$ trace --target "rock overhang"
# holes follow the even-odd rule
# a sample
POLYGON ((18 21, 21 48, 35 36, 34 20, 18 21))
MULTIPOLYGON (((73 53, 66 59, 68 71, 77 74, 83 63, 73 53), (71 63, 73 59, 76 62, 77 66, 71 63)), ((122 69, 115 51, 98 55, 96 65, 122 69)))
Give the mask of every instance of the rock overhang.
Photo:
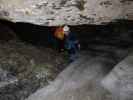
POLYGON ((0 17, 1 19, 5 19, 14 22, 26 22, 44 26, 54 26, 66 24, 73 25, 92 24, 100 25, 103 24, 111 22, 117 19, 124 19, 133 20, 133 1, 131 0, 66 0, 21 0, 0 0, 0 17))

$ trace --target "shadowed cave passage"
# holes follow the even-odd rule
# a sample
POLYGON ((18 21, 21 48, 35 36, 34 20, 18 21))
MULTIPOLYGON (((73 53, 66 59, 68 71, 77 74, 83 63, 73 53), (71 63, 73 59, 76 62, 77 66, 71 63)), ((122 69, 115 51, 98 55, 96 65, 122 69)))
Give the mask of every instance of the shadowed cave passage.
MULTIPOLYGON (((133 21, 127 20, 117 20, 119 21, 109 23, 105 25, 84 25, 70 26, 72 33, 76 34, 77 38, 79 41, 81 45, 81 52, 84 51, 89 52, 90 55, 106 55, 117 61, 118 61, 121 59, 123 59, 129 51, 132 50, 133 44, 133 28, 132 30, 133 21)), ((15 23, 10 22, 2 20, 0 22, 1 23, 6 26, 7 26, 12 30, 14 31, 16 37, 20 39, 22 41, 33 45, 37 47, 48 47, 52 48, 55 47, 56 43, 53 36, 52 35, 54 32, 56 26, 41 26, 28 23, 19 22, 15 23)))
MULTIPOLYGON (((127 48, 131 46, 132 46, 133 40, 132 42, 133 34, 132 36, 133 31, 132 27, 133 21, 123 20, 118 20, 120 21, 110 23, 105 25, 84 25, 70 26, 71 28, 72 33, 75 33, 81 44, 82 49, 93 49, 90 47, 97 45, 108 45, 123 48, 127 48)), ((35 25, 33 24, 20 22, 16 23, 8 22, 9 21, 0 20, 0 23, 4 24, 11 28, 16 34, 19 38, 20 39, 26 42, 28 42, 34 44, 43 46, 47 45, 48 46, 52 44, 50 43, 55 41, 48 41, 50 40, 49 37, 51 37, 52 33, 53 33, 55 29, 54 25, 53 27, 35 25)))
MULTIPOLYGON (((62 72, 59 75, 55 80, 55 81, 46 87, 45 87, 41 89, 29 96, 28 100, 55 100, 55 98, 58 100, 71 100, 69 99, 78 100, 122 100, 122 99, 125 95, 123 94, 119 97, 119 93, 123 90, 120 90, 120 92, 115 91, 117 94, 108 91, 101 86, 101 82, 103 78, 107 76, 113 71, 114 71, 113 75, 109 76, 107 82, 107 86, 108 90, 113 87, 113 82, 116 80, 119 80, 115 83, 119 90, 119 83, 120 81, 123 86, 123 83, 119 77, 116 77, 120 74, 124 77, 122 73, 123 71, 121 67, 120 69, 116 75, 117 76, 113 76, 116 72, 115 68, 118 67, 120 62, 128 55, 131 50, 132 52, 133 42, 133 38, 132 34, 133 32, 132 27, 132 23, 127 21, 121 21, 119 22, 114 23, 110 23, 107 25, 88 25, 76 26, 72 26, 72 32, 78 33, 77 34, 77 35, 80 41, 82 47, 81 52, 82 56, 76 61, 72 63, 62 72), (82 51, 86 51, 86 53, 82 54, 82 51), (111 80, 114 80, 111 84, 110 85, 111 80)), ((131 66, 132 66, 129 58, 129 63, 125 62, 127 64, 121 65, 127 70, 125 71, 129 70, 124 67, 131 66)), ((132 96, 132 95, 129 94, 127 98, 131 98, 130 100, 132 100, 132 96)), ((127 100, 128 99, 123 99, 123 100, 127 100)), ((124 81, 125 77, 123 80, 124 81)), ((132 81, 131 84, 132 86, 132 81)), ((131 92, 132 94, 132 89, 131 92)))
MULTIPOLYGON (((3 68, 3 70, 6 70, 14 76, 18 81, 17 86, 16 83, 5 85, 4 86, 0 88, 0 99, 3 100, 23 100, 38 89, 39 88, 44 86, 48 83, 46 79, 52 78, 54 77, 55 79, 55 73, 49 76, 38 79, 35 78, 36 74, 34 71, 36 72, 37 71, 35 67, 33 66, 39 67, 37 66, 41 67, 48 63, 52 66, 52 70, 54 70, 54 72, 59 68, 63 69, 67 66, 64 66, 65 61, 62 61, 63 57, 60 58, 56 51, 52 49, 53 51, 45 49, 44 48, 53 48, 53 42, 49 41, 49 37, 54 31, 55 26, 52 27, 35 25, 27 23, 14 23, 6 21, 1 20, 0 23, 1 28, 0 31, 0 40, 5 41, 4 44, 0 42, 0 54, 1 52, 0 61, 1 66, 0 68, 3 68), (8 43, 9 40, 14 40, 17 39, 25 43, 25 44, 18 43, 12 44, 8 43), (55 64, 55 62, 57 63, 56 59, 59 59, 60 64, 55 64), (40 51, 38 47, 43 47, 42 51, 41 49, 40 51), (50 55, 50 61, 45 58, 49 58, 50 55), (33 71, 32 71, 28 69, 33 69, 33 71), (27 44, 31 44, 29 45, 27 47, 27 44), (56 65, 51 65, 54 64, 56 65), (32 74, 31 71, 33 72, 32 74)), ((81 46, 81 54, 85 52, 85 55, 90 56, 87 60, 87 61, 82 61, 86 63, 86 62, 91 59, 95 61, 94 57, 99 57, 100 61, 102 61, 104 66, 103 70, 104 74, 108 74, 116 64, 122 60, 127 55, 130 50, 132 50, 133 45, 133 31, 132 27, 133 23, 132 21, 126 21, 122 20, 117 22, 110 23, 106 25, 85 25, 69 26, 71 27, 71 31, 76 34, 78 39, 79 39, 81 46), (105 64, 104 61, 108 61, 105 64)), ((86 65, 81 67, 79 65, 80 70, 85 69, 86 65)), ((60 69, 56 75, 60 73, 60 69)), ((46 69, 42 71, 46 72, 45 71, 46 69)))

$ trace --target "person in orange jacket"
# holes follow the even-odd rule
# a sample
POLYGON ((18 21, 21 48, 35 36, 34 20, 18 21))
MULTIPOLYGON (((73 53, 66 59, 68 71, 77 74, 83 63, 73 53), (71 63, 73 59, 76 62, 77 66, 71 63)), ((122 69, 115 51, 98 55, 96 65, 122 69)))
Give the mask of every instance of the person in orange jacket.
POLYGON ((65 36, 64 33, 63 26, 58 26, 60 27, 56 27, 54 34, 54 36, 56 40, 57 43, 56 44, 57 48, 59 51, 60 52, 64 51, 64 40, 65 36))
POLYGON ((54 34, 55 37, 60 40, 64 40, 64 31, 62 26, 60 26, 56 28, 54 34))
POLYGON ((56 38, 57 42, 57 47, 59 50, 61 52, 65 50, 68 52, 69 56, 70 63, 71 62, 73 62, 77 57, 78 52, 80 49, 80 44, 78 40, 77 39, 76 34, 75 34, 72 32, 71 31, 69 26, 65 25, 63 26, 57 27, 54 33, 54 37, 56 38))

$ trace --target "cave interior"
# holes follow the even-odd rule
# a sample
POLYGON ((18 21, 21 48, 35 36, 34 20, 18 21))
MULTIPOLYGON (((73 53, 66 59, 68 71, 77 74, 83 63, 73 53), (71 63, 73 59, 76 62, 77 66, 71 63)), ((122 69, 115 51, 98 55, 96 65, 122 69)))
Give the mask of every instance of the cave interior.
MULTIPOLYGON (((131 48, 133 43, 133 31, 132 27, 133 21, 127 20, 117 20, 119 21, 109 23, 105 25, 81 25, 71 26, 70 24, 71 31, 76 34, 79 41, 80 41, 81 47, 84 50, 89 50, 93 49, 94 46, 104 46, 109 45, 114 47, 123 48, 128 49, 126 48, 131 48)), ((55 26, 41 26, 28 23, 20 22, 15 23, 3 20, 0 20, 1 25, 3 25, 7 26, 12 30, 13 30, 15 34, 18 38, 24 42, 34 44, 32 45, 41 46, 48 46, 52 47, 53 43, 54 42, 50 41, 49 37, 51 37, 53 32, 54 32, 55 26)), ((8 40, 12 39, 12 36, 10 34, 6 33, 2 34, 1 32, 1 36, 0 39, 3 40, 8 40)), ((2 26, 1 29, 2 31, 2 26)))
MULTIPOLYGON (((105 56, 107 56, 105 58, 111 62, 105 67, 104 72, 109 73, 114 67, 117 64, 128 55, 129 52, 132 51, 133 45, 133 31, 132 24, 133 26, 133 21, 127 20, 117 20, 119 21, 109 23, 105 25, 81 25, 71 26, 70 24, 71 31, 77 35, 77 39, 78 39, 81 45, 81 51, 86 51, 91 55, 100 55, 100 57, 105 56)), ((24 43, 32 45, 37 48, 43 47, 44 48, 50 48, 54 49, 54 41, 50 40, 56 26, 44 26, 36 25, 29 23, 19 22, 15 23, 8 21, 4 20, 0 20, 0 43, 5 43, 10 41, 11 40, 19 40, 23 42, 24 43)), ((20 98, 29 96, 31 93, 36 91, 39 86, 34 83, 35 79, 34 78, 30 80, 25 83, 25 81, 20 80, 19 84, 16 86, 15 84, 13 88, 10 89, 8 88, 13 86, 6 86, 2 89, 0 89, 1 96, 2 100, 7 100, 6 97, 8 98, 7 94, 11 94, 14 98, 9 100, 20 100, 20 98), (28 91, 26 95, 25 94, 21 95, 21 90, 28 91), (20 93, 18 96, 18 91, 20 91, 20 93), (32 84, 31 80, 34 82, 32 84), (27 88, 24 87, 27 86, 27 88), (16 98, 18 99, 13 99, 16 98)), ((39 52, 38 54, 38 49, 36 54, 29 52, 32 54, 31 58, 34 57, 37 61, 38 59, 43 62, 43 65, 45 63, 43 57, 39 52), (36 56, 37 53, 38 58, 36 56)), ((31 60, 33 59, 27 60, 28 59, 24 60, 34 66, 34 62, 31 60)), ((9 57, 6 57, 8 63, 12 59, 9 57)), ((19 63, 23 64, 23 59, 20 59, 19 63)), ((18 64, 16 68, 20 70, 20 64, 18 64)), ((14 59, 14 55, 16 56, 15 49, 13 55, 13 59, 14 59)), ((15 62, 21 57, 16 57, 15 62)), ((26 52, 22 49, 20 53, 26 52)), ((22 74, 27 70, 24 70, 26 69, 22 70, 22 74)), ((5 59, 5 54, 2 58, 1 56, 3 62, 3 58, 5 59)), ((24 56, 20 55, 23 57, 21 58, 25 58, 25 54, 24 56)), ((39 84, 40 80, 37 80, 38 84, 39 84)), ((10 52, 14 51, 11 49, 10 48, 10 52)), ((29 75, 27 73, 26 79, 29 75)), ((7 53, 9 53, 8 49, 7 51, 6 49, 7 53)), ((3 46, 2 48, 1 48, 3 51, 3 46)), ((8 56, 8 54, 6 54, 6 56, 8 56)), ((12 65, 12 63, 10 64, 8 65, 12 65)), ((25 66, 28 70, 27 66, 25 66)), ((40 66, 40 63, 39 65, 36 66, 40 66)), ((18 75, 13 75, 16 76, 18 75)), ((24 79, 25 80, 25 76, 24 79)))

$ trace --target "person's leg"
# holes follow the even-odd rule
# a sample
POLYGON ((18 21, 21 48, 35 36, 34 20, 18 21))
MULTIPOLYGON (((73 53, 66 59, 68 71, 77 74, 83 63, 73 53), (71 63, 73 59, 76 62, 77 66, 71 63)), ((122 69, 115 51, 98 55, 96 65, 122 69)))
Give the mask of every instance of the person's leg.
POLYGON ((60 52, 64 51, 64 44, 63 40, 58 40, 58 51, 60 52))
POLYGON ((72 48, 70 50, 70 59, 71 61, 75 61, 78 57, 78 48, 76 46, 75 42, 72 42, 72 48))
POLYGON ((69 51, 69 56, 70 62, 72 62, 76 60, 76 52, 77 54, 76 49, 73 45, 72 47, 73 44, 71 44, 71 49, 69 51))
POLYGON ((60 51, 63 52, 64 50, 64 40, 60 40, 60 51))
POLYGON ((58 48, 58 39, 57 38, 53 38, 53 48, 57 50, 58 48))
POLYGON ((71 49, 69 54, 69 58, 70 62, 73 62, 75 59, 75 51, 74 53, 73 49, 71 49))

